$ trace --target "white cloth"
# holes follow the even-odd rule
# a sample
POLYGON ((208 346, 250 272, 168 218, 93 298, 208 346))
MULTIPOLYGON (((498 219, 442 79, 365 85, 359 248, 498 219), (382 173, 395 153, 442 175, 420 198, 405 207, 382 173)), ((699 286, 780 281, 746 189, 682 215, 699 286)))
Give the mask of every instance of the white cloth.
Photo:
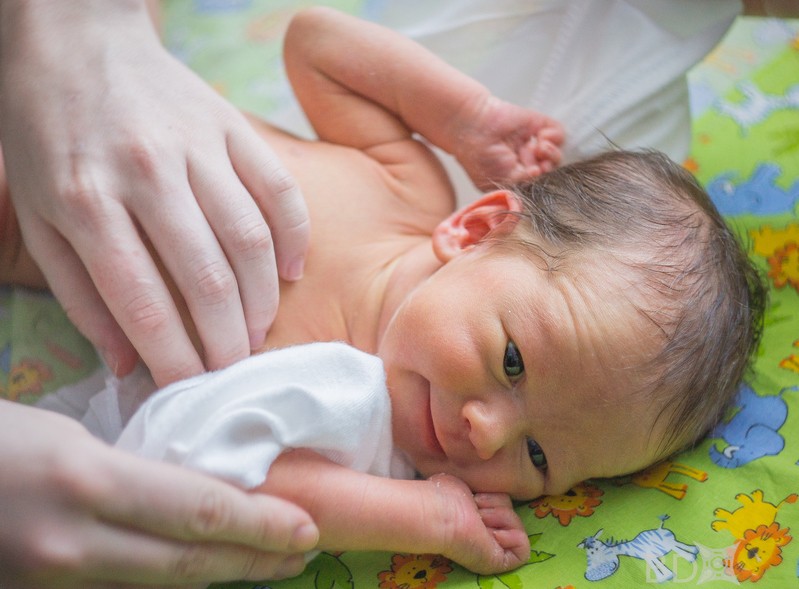
POLYGON ((106 366, 102 365, 86 378, 60 388, 54 392, 41 398, 36 405, 40 408, 58 412, 81 422, 91 434, 111 444, 115 443, 121 433, 124 426, 136 410, 157 388, 145 366, 139 363, 132 373, 122 378, 117 378, 106 366))
POLYGON ((247 488, 255 487, 264 481, 269 467, 279 454, 288 448, 309 448, 344 466, 375 475, 409 479, 414 474, 407 463, 394 456, 391 431, 391 409, 382 363, 378 358, 341 343, 316 343, 281 349, 253 356, 228 368, 176 383, 158 392, 137 411, 120 436, 116 447, 132 451, 142 456, 183 465, 218 476, 247 488))
POLYGON ((287 448, 309 448, 335 462, 361 472, 392 478, 412 478, 415 470, 393 446, 391 428, 391 407, 381 360, 343 343, 331 342, 294 346, 256 355, 227 368, 178 382, 155 393, 140 406, 123 430, 132 399, 144 399, 155 387, 144 368, 123 379, 93 375, 81 384, 61 390, 39 406, 65 413, 83 422, 96 435, 140 456, 187 466, 222 478, 248 489, 262 484, 274 459, 287 448))

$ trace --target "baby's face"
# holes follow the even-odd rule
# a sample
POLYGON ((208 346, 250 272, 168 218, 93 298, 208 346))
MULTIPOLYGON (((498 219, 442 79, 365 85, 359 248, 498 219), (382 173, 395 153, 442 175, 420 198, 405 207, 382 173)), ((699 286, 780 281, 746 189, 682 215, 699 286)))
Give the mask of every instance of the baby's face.
POLYGON ((663 432, 651 432, 658 410, 644 395, 633 395, 636 384, 635 368, 643 365, 657 345, 641 316, 627 300, 618 265, 576 275, 567 269, 551 275, 529 258, 504 249, 479 246, 449 262, 412 293, 395 314, 377 351, 385 363, 392 402, 394 440, 426 477, 444 471, 461 478, 475 491, 506 492, 519 499, 562 493, 586 478, 615 476, 641 469, 656 460, 654 449, 663 432))

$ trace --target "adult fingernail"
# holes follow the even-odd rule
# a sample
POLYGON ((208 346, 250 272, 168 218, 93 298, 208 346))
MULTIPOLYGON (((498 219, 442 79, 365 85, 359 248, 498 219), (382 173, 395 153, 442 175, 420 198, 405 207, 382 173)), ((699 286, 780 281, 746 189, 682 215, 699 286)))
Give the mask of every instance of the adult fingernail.
POLYGON ((290 541, 288 549, 292 551, 304 552, 313 549, 319 541, 319 532, 317 527, 313 523, 309 523, 303 525, 296 529, 290 541))
POLYGON ((304 269, 304 263, 305 261, 303 257, 299 257, 292 260, 287 269, 287 274, 285 277, 286 280, 293 281, 299 280, 303 277, 304 269))
POLYGON ((119 367, 119 361, 116 355, 109 350, 104 349, 100 349, 99 352, 105 364, 112 374, 116 375, 119 367))

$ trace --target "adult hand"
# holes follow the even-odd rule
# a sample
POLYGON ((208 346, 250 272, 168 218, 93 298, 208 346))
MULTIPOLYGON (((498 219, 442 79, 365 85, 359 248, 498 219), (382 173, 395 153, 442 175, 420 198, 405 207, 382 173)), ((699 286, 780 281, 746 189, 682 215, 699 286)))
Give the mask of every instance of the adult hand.
POLYGON ((298 574, 304 566, 301 553, 315 546, 319 533, 307 514, 292 504, 267 495, 248 494, 218 480, 170 464, 150 462, 112 448, 95 439, 76 422, 59 414, 0 400, 0 545, 0 584, 3 588, 44 587, 108 588, 137 583, 165 586, 238 579, 259 580, 298 574))
POLYGON ((159 385, 240 360, 261 344, 276 312, 278 295, 277 274, 286 279, 300 278, 309 236, 308 216, 303 197, 290 176, 240 113, 161 47, 142 0, 62 2, 58 0, 4 0, 0 6, 0 135, 11 193, 26 244, 73 323, 95 344, 118 375, 132 370, 138 352, 159 385), (185 300, 204 349, 204 362, 193 345, 151 251, 155 251, 185 300))

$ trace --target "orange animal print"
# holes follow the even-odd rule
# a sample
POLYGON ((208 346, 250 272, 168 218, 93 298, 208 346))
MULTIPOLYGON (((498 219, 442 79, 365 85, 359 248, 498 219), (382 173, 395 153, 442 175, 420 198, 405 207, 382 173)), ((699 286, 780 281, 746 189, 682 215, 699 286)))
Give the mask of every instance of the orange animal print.
POLYGON ((550 514, 557 518, 562 526, 568 526, 575 516, 588 517, 594 513, 594 508, 598 506, 603 502, 597 497, 603 496, 603 491, 594 485, 585 482, 577 485, 562 495, 553 495, 540 497, 528 505, 535 510, 536 517, 543 518, 550 514))
POLYGON ((735 576, 739 583, 748 580, 754 582, 762 578, 769 568, 779 565, 782 561, 782 548, 791 541, 790 528, 783 528, 776 520, 779 510, 787 504, 794 504, 799 496, 792 493, 776 505, 765 501, 762 490, 754 490, 751 495, 740 494, 735 497, 742 506, 731 512, 718 507, 713 514, 718 518, 710 524, 714 531, 726 530, 732 535, 735 542, 733 555, 726 563, 730 576, 735 576))
POLYGON ((755 530, 747 530, 742 538, 737 542, 732 559, 727 563, 727 567, 739 582, 748 580, 754 582, 759 581, 769 568, 779 565, 782 561, 782 547, 789 543, 793 538, 788 534, 789 528, 781 529, 776 522, 767 526, 762 524, 755 530))

